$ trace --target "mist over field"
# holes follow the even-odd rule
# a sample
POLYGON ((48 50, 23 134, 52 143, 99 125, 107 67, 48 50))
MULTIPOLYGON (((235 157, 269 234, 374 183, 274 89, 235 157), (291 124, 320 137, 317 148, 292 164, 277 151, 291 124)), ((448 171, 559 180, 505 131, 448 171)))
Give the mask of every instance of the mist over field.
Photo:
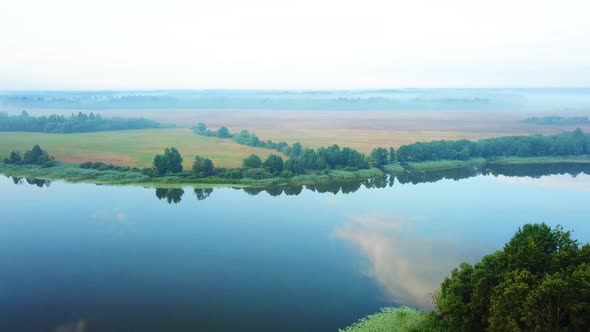
POLYGON ((164 90, 142 91, 11 91, 0 92, 0 110, 11 110, 23 108, 88 109, 192 109, 307 110, 313 111, 348 110, 364 111, 369 110, 410 110, 414 111, 429 110, 454 111, 458 110, 471 111, 560 111, 577 112, 590 111, 590 88, 564 88, 512 89, 393 89, 371 90, 164 90))
POLYGON ((235 332, 355 332, 590 331, 590 0, 479 0, 247 0, 100 0, 0 0, 0 145, 0 332, 235 332))

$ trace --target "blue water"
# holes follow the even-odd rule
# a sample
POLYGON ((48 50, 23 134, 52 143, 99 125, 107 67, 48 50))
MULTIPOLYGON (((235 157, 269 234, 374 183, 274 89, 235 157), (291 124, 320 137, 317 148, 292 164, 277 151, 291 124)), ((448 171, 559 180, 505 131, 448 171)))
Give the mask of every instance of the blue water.
POLYGON ((299 195, 286 195, 282 189, 253 195, 237 189, 214 189, 208 197, 198 197, 190 187, 172 194, 176 199, 157 198, 154 189, 135 187, 116 187, 56 182, 31 184, 24 180, 17 184, 11 179, 0 176, 0 331, 334 331, 383 306, 402 305, 430 308, 430 295, 447 274, 462 261, 476 262, 485 254, 501 248, 521 224, 529 222, 544 222, 575 230, 574 237, 584 242, 590 241, 590 175, 580 173, 530 177, 478 175, 457 180, 443 179, 435 182, 414 184, 397 180, 369 189, 366 183, 350 194, 302 190, 299 195))

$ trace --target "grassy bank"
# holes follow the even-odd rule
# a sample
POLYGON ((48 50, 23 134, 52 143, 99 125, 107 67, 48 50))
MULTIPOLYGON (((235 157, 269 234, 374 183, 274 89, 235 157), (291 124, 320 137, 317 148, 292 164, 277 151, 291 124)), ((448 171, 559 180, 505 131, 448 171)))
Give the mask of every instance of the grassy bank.
POLYGON ((341 332, 398 332, 421 331, 445 331, 435 327, 432 323, 427 313, 407 307, 387 307, 382 308, 380 312, 368 316, 361 319, 347 328, 338 330, 341 332))
POLYGON ((360 180, 380 177, 386 174, 398 174, 408 171, 431 171, 457 169, 472 166, 483 166, 487 164, 510 165, 575 163, 590 164, 590 156, 573 156, 571 157, 538 157, 524 158, 510 157, 487 160, 481 158, 464 161, 452 160, 445 160, 411 163, 385 165, 382 170, 375 168, 354 171, 334 170, 317 171, 288 178, 278 177, 259 179, 246 178, 238 179, 223 178, 215 176, 200 178, 192 177, 189 172, 173 176, 151 177, 140 172, 132 170, 126 171, 87 169, 80 168, 78 164, 64 163, 59 163, 55 166, 46 168, 34 165, 11 165, 0 162, 0 175, 33 178, 48 180, 63 180, 67 182, 78 182, 111 185, 137 185, 147 187, 160 187, 177 188, 189 186, 205 188, 216 187, 268 187, 278 185, 299 185, 322 184, 331 182, 360 180))
POLYGON ((533 157, 502 157, 488 160, 487 163, 502 164, 508 165, 511 164, 545 164, 568 163, 590 163, 590 155, 580 155, 578 156, 555 156, 533 157))
POLYGON ((463 160, 439 160, 435 161, 413 162, 403 163, 402 165, 406 170, 413 171, 418 171, 441 170, 449 169, 462 168, 472 166, 482 166, 486 164, 486 160, 482 158, 473 158, 475 159, 463 160))
POLYGON ((127 171, 84 169, 75 164, 61 163, 52 167, 44 167, 33 165, 8 165, 0 162, 0 173, 9 176, 33 178, 47 180, 61 180, 76 183, 90 183, 108 185, 137 185, 147 187, 160 187, 177 188, 189 186, 194 187, 265 187, 277 185, 303 185, 371 178, 383 176, 383 172, 378 169, 359 170, 350 172, 337 170, 323 171, 287 178, 277 177, 257 180, 248 178, 238 179, 230 179, 213 176, 202 178, 196 178, 188 176, 176 176, 150 177, 139 172, 131 170, 127 171))
MULTIPOLYGON (((428 171, 452 169, 462 168, 474 166, 483 166, 487 164, 515 165, 536 164, 549 164, 572 163, 590 164, 590 155, 581 155, 579 156, 557 156, 535 157, 501 157, 492 159, 476 158, 463 161, 464 160, 443 160, 419 162, 412 162, 404 163, 400 166, 405 170, 410 171, 428 171)), ((387 165, 385 169, 387 172, 389 168, 398 170, 395 164, 393 165, 387 165)))

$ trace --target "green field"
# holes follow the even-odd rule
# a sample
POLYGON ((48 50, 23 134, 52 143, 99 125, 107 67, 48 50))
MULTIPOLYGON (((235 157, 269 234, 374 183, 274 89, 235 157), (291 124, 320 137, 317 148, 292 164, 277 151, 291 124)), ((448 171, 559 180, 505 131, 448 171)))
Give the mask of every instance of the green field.
POLYGON ((196 155, 204 156, 211 159, 217 167, 236 168, 241 166, 243 159, 251 154, 256 154, 263 158, 271 154, 279 154, 273 150, 245 146, 236 144, 230 139, 222 139, 199 136, 184 128, 158 129, 65 134, 30 133, 26 132, 0 132, 0 157, 4 157, 14 150, 22 152, 31 148, 34 144, 38 144, 58 160, 63 162, 80 163, 86 161, 95 161, 142 168, 151 166, 155 155, 163 152, 164 148, 173 146, 177 148, 184 157, 183 167, 189 170, 196 155))

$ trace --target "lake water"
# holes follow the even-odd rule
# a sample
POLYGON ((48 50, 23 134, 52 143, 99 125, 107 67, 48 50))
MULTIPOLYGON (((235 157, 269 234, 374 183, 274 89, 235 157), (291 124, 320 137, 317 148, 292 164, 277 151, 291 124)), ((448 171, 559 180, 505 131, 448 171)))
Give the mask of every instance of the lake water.
POLYGON ((450 270, 463 261, 473 262, 501 247, 523 223, 544 222, 574 230, 574 237, 585 242, 590 241, 590 166, 563 165, 558 167, 508 167, 484 170, 469 169, 446 172, 408 174, 400 177, 311 188, 272 188, 266 191, 225 188, 210 190, 176 190, 72 184, 0 177, 0 331, 334 331, 384 306, 401 305, 430 308, 430 296, 450 270))

